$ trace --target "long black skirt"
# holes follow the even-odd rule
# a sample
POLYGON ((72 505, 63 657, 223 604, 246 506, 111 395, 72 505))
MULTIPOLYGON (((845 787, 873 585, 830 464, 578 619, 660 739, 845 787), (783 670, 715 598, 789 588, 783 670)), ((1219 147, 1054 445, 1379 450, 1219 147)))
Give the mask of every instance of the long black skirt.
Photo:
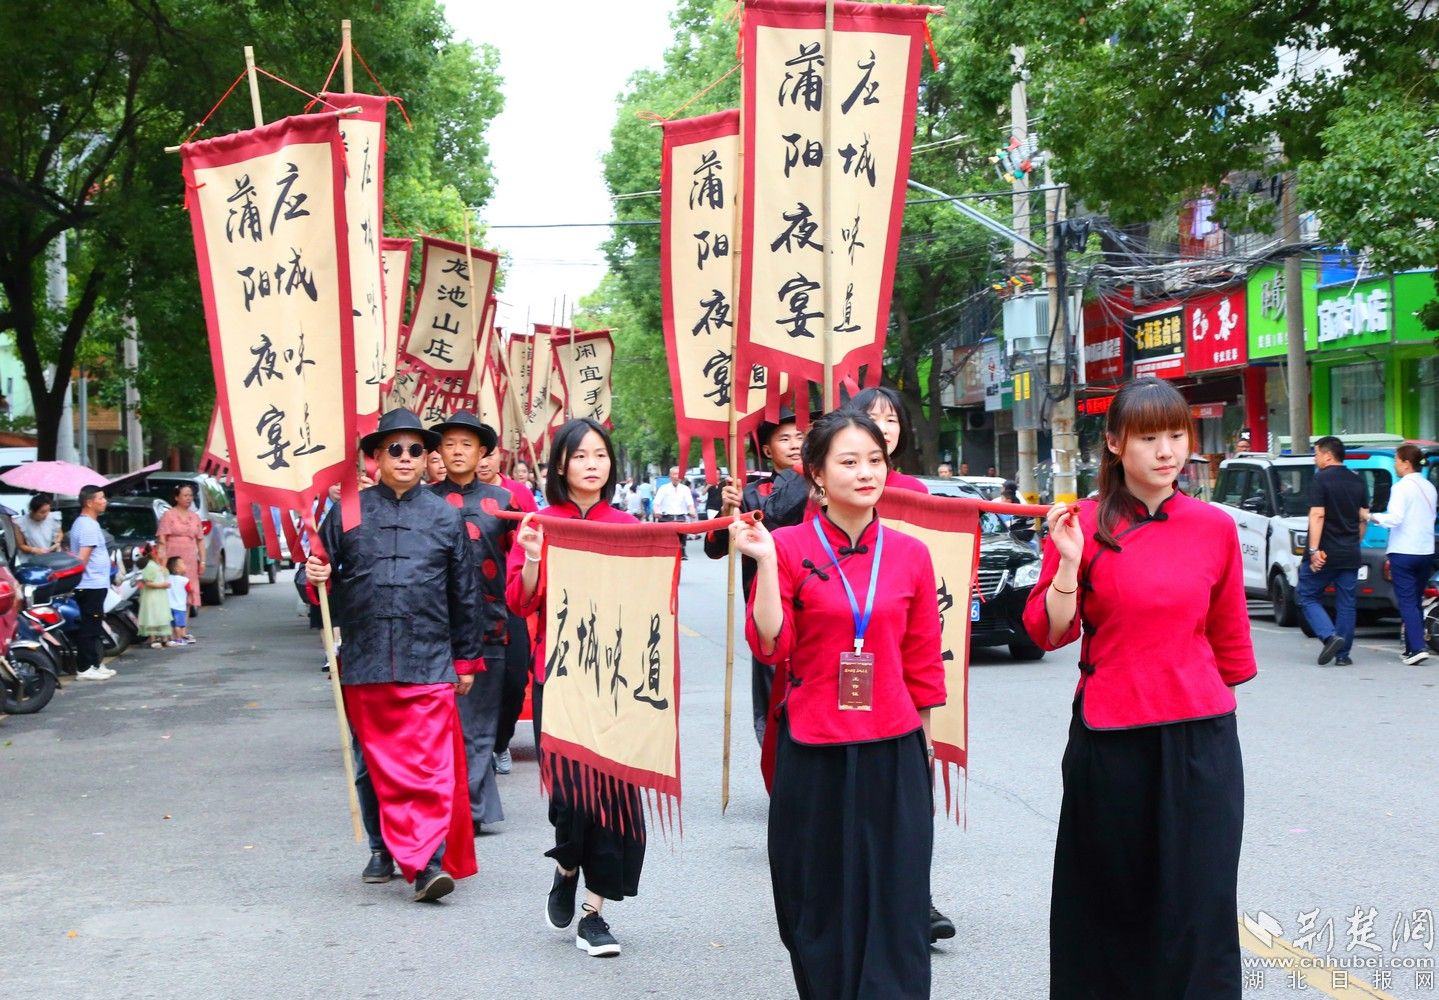
POLYGON ((922 733, 870 743, 820 747, 793 742, 786 719, 780 718, 774 780, 769 812, 768 849, 779 934, 790 955, 797 991, 802 1000, 848 1000, 862 998, 926 998, 930 997, 929 903, 933 816, 927 755, 922 733))
MULTIPOLYGON (((561 761, 557 765, 551 787, 548 815, 555 833, 555 847, 544 853, 565 870, 580 869, 586 889, 604 898, 616 901, 637 895, 646 849, 646 833, 642 800, 633 789, 621 793, 623 801, 603 802, 603 792, 597 792, 608 816, 624 815, 624 831, 619 830, 617 822, 604 823, 581 803, 578 774, 574 768, 561 761)), ((532 705, 537 746, 543 754, 540 732, 543 701, 543 684, 534 684, 532 691, 532 705)))
POLYGON ((1240 1000, 1241 962, 1237 925, 1237 873, 1243 826, 1243 769, 1235 715, 1113 732, 1086 728, 1076 708, 1062 765, 1063 795, 1056 848, 1050 922, 1052 1000, 1240 1000))

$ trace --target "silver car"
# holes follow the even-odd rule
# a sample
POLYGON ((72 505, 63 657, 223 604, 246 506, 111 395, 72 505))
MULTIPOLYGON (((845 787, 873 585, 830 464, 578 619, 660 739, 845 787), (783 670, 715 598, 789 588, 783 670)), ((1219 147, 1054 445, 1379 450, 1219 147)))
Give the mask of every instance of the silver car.
POLYGON ((194 508, 200 517, 205 535, 205 569, 200 578, 201 598, 206 605, 224 604, 226 585, 234 595, 248 594, 250 582, 247 555, 240 533, 236 516, 222 483, 214 477, 204 473, 159 471, 150 474, 132 489, 133 494, 151 497, 173 503, 175 490, 184 483, 193 487, 195 494, 194 508))

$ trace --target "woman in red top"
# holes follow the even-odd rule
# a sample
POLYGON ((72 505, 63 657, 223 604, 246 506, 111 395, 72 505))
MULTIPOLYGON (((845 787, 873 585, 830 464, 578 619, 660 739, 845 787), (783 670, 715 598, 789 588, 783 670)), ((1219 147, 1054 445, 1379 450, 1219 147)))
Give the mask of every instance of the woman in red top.
MULTIPOLYGON (((633 818, 623 833, 601 822, 580 803, 579 780, 560 762, 551 789, 549 818, 555 830, 555 847, 546 853, 557 865, 546 908, 546 922, 555 930, 567 928, 573 920, 579 876, 583 872, 587 894, 575 944, 595 958, 619 955, 620 947, 600 914, 605 900, 636 896, 645 853, 645 824, 639 794, 629 791, 629 802, 606 807, 602 789, 592 793, 602 809, 614 816, 618 810, 633 818)), ((546 488, 547 508, 523 522, 508 558, 507 603, 518 616, 536 615, 545 622, 544 579, 539 572, 544 542, 543 521, 548 518, 579 518, 610 523, 638 523, 634 517, 609 505, 617 481, 612 440, 601 425, 585 417, 566 422, 553 436, 546 488)), ((540 748, 545 661, 543 625, 532 657, 534 680, 532 699, 537 752, 540 748)))
MULTIPOLYGON (((882 431, 891 463, 906 450, 913 437, 911 421, 904 403, 896 390, 886 386, 877 386, 860 390, 844 408, 867 414, 882 431)), ((901 472, 892 464, 885 485, 887 489, 905 489, 928 494, 929 490, 919 479, 901 472)))
POLYGON ((1122 388, 1108 410, 1098 501, 1053 507, 1041 575, 1028 600, 1023 621, 1033 641, 1048 651, 1081 639, 1079 682, 1062 770, 1064 789, 1056 847, 1050 925, 1052 998, 1240 1000, 1241 984, 1236 888, 1243 819, 1243 774, 1232 687, 1256 675, 1236 528, 1224 512, 1177 492, 1175 481, 1196 440, 1188 404, 1172 385, 1143 377, 1122 388))
POLYGON ((803 466, 827 506, 820 514, 771 534, 761 525, 735 525, 735 545, 758 564, 745 632, 757 659, 786 668, 790 686, 778 719, 778 743, 769 817, 768 848, 777 920, 801 998, 930 997, 928 896, 933 831, 927 727, 930 710, 946 701, 935 578, 928 550, 917 540, 880 524, 875 509, 889 472, 887 448, 880 429, 864 414, 841 410, 817 420, 805 438, 803 466))

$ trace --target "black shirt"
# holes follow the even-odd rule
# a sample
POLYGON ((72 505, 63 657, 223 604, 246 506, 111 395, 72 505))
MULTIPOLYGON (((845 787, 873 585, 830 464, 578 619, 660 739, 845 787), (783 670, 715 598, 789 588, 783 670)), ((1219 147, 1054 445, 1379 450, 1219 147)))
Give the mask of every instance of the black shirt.
POLYGON ((1369 501, 1364 481, 1352 470, 1341 465, 1333 465, 1316 471, 1309 490, 1309 504, 1311 508, 1322 507, 1325 513, 1323 527, 1318 548, 1326 554, 1326 568, 1357 569, 1360 565, 1360 509, 1368 507, 1369 501))

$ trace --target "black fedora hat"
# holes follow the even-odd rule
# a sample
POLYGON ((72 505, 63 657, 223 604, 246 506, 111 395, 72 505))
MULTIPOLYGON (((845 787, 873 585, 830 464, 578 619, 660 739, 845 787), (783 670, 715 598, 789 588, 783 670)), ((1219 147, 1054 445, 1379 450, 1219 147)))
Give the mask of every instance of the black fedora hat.
POLYGON ((429 430, 439 438, 448 430, 467 430, 477 435, 483 447, 489 452, 493 452, 498 443, 498 435, 496 430, 479 420, 477 416, 469 411, 460 410, 454 412, 448 420, 430 426, 429 430))
POLYGON ((381 416, 376 430, 360 439, 361 450, 367 455, 372 455, 379 447, 385 438, 393 434, 404 432, 414 433, 420 436, 427 450, 434 450, 439 445, 439 435, 425 428, 420 419, 414 412, 406 408, 398 408, 385 413, 381 416))

